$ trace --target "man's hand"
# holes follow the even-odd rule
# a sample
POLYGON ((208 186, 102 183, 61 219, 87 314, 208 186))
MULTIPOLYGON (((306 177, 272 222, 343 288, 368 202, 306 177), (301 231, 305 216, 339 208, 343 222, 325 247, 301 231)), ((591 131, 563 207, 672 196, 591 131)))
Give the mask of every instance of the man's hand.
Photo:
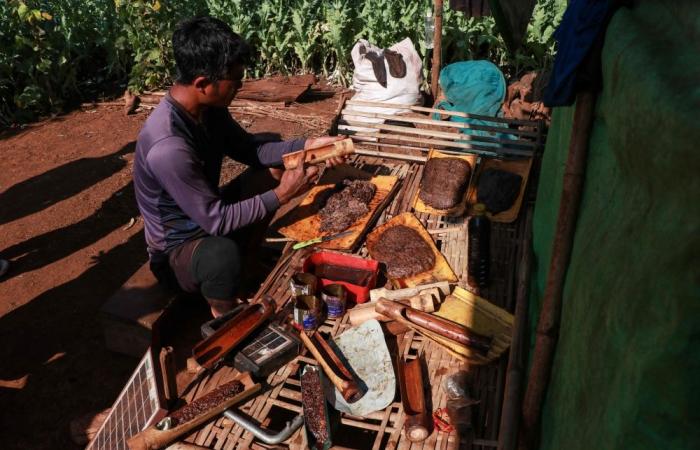
POLYGON ((318 167, 312 166, 305 168, 301 164, 297 168, 284 171, 280 180, 280 184, 274 191, 281 205, 286 203, 299 194, 308 190, 312 182, 316 181, 319 172, 318 167))
MULTIPOLYGON (((332 143, 348 138, 345 136, 321 136, 323 137, 311 138, 307 139, 305 143, 304 149, 308 149, 320 147, 332 144, 332 143)), ((346 157, 344 156, 342 157, 335 157, 331 158, 325 162, 327 167, 331 168, 341 164, 345 162, 346 157)))

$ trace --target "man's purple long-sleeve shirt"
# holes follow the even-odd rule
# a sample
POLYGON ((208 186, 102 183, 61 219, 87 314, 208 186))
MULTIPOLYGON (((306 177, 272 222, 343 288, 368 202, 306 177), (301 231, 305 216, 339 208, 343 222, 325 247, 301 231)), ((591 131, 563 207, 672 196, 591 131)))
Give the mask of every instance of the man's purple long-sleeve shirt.
POLYGON ((281 142, 259 142, 234 121, 226 108, 209 108, 198 124, 189 113, 168 94, 147 119, 137 139, 134 168, 134 183, 137 203, 144 220, 146 241, 150 255, 166 253, 186 241, 206 235, 221 236, 260 220, 280 206, 274 191, 268 191, 249 199, 233 203, 221 200, 218 185, 224 155, 254 167, 269 167, 281 164, 283 154, 302 149, 305 141, 301 139, 281 142))

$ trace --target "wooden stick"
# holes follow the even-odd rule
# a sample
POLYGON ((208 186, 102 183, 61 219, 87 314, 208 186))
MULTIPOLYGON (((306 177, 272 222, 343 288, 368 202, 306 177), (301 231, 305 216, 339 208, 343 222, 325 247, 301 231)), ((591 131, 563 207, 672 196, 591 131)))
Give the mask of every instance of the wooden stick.
POLYGON ((433 54, 431 72, 431 92, 434 100, 438 98, 439 90, 439 76, 441 68, 441 55, 442 33, 443 4, 443 0, 434 0, 434 24, 433 47, 433 54))
POLYGON ((350 105, 385 108, 398 109, 405 109, 417 112, 435 113, 443 115, 483 120, 509 124, 526 125, 533 127, 539 127, 538 121, 515 119, 496 117, 467 113, 459 111, 452 111, 433 108, 395 103, 390 103, 374 101, 358 100, 350 99, 346 103, 350 105))
POLYGON ((594 116, 596 94, 592 92, 581 92, 577 96, 568 155, 564 172, 562 193, 552 248, 551 257, 536 334, 534 351, 523 403, 523 413, 519 444, 520 450, 528 450, 536 448, 543 401, 547 391, 555 349, 557 344, 562 304, 562 296, 565 277, 569 264, 585 172, 587 153, 594 116))
POLYGON ((266 237, 265 242, 271 243, 284 242, 290 242, 294 241, 293 239, 285 237, 282 237, 278 238, 267 238, 266 237))
POLYGON ((310 339, 304 331, 300 331, 300 336, 303 343, 312 354, 321 366, 331 382, 339 391, 345 400, 351 403, 360 399, 363 395, 358 385, 355 381, 352 375, 325 341, 318 333, 314 333, 310 339))
POLYGON ((178 392, 176 378, 176 370, 173 347, 167 346, 160 349, 159 360, 162 377, 163 380, 164 394, 168 407, 173 406, 178 398, 178 392))
POLYGON ((506 154, 510 154, 520 156, 526 156, 531 155, 531 152, 513 149, 509 149, 493 147, 484 147, 473 144, 442 140, 422 138, 410 136, 406 136, 394 134, 371 132, 354 131, 349 135, 354 139, 372 138, 376 139, 380 138, 412 143, 423 143, 438 146, 443 146, 464 149, 463 153, 472 153, 480 156, 493 157, 499 157, 499 152, 506 154))
POLYGON ((425 163, 427 161, 427 157, 411 155, 393 152, 385 152, 369 150, 355 148, 355 154, 364 156, 368 156, 382 158, 403 160, 408 161, 425 163))
POLYGON ((397 364, 397 368, 401 398, 405 420, 404 427, 407 438, 412 442, 420 442, 426 439, 430 432, 430 419, 431 415, 427 408, 427 404, 425 398, 425 390, 422 365, 424 364, 422 355, 415 359, 407 362, 399 353, 397 364))
POLYGON ((460 232, 466 232, 466 229, 463 227, 446 227, 448 228, 435 229, 431 229, 427 230, 429 234, 438 235, 442 234, 446 234, 460 232))
POLYGON ((341 112, 345 116, 365 117, 369 118, 390 120, 416 124, 434 125, 462 129, 470 129, 493 132, 523 136, 537 137, 537 133, 532 131, 484 125, 465 123, 467 122, 456 122, 440 120, 418 118, 409 116, 395 115, 371 112, 357 111, 346 108, 341 112))
POLYGON ((498 450, 515 450, 517 442, 518 423, 520 418, 521 398, 524 370, 524 363, 526 350, 525 335, 527 328, 529 281, 532 257, 531 239, 532 227, 532 208, 526 208, 524 239, 521 243, 518 274, 518 283, 516 293, 515 318, 513 329, 513 338, 510 349, 505 383, 503 405, 498 436, 498 450))
POLYGON ((371 123, 353 120, 343 119, 339 125, 347 125, 360 128, 361 127, 389 131, 393 131, 404 134, 412 134, 431 137, 436 137, 461 141, 474 141, 501 144, 516 145, 526 147, 537 147, 540 145, 536 142, 531 140, 513 139, 514 140, 488 137, 489 136, 472 135, 461 133, 455 133, 402 126, 390 125, 371 123))
POLYGON ((381 298, 385 298, 390 300, 394 300, 411 297, 419 294, 423 291, 435 288, 439 289, 443 295, 448 295, 451 289, 449 283, 445 281, 420 285, 414 287, 408 288, 390 290, 386 288, 378 288, 370 290, 370 298, 373 303, 381 298))

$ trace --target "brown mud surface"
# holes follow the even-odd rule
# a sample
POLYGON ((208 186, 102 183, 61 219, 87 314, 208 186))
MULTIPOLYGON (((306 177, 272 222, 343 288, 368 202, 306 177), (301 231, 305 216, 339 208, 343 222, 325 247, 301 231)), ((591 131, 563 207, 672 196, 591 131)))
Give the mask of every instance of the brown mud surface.
MULTIPOLYGON (((0 174, 0 258, 11 260, 10 270, 0 281, 0 449, 79 449, 70 439, 69 422, 75 418, 109 408, 137 363, 136 359, 112 353, 105 348, 98 319, 99 308, 147 259, 142 225, 135 202, 131 175, 136 137, 149 112, 145 111, 125 117, 120 107, 99 107, 91 110, 77 111, 16 130, 0 133, 0 154, 3 158, 0 174)), ((337 107, 338 96, 330 97, 325 86, 311 101, 292 105, 273 117, 234 111, 234 116, 251 132, 275 132, 286 138, 324 135, 337 107), (325 123, 325 127, 309 127, 310 122, 325 123), (306 120, 293 120, 294 113, 303 116, 306 120)), ((241 171, 241 165, 226 160, 222 180, 229 180, 241 171)))

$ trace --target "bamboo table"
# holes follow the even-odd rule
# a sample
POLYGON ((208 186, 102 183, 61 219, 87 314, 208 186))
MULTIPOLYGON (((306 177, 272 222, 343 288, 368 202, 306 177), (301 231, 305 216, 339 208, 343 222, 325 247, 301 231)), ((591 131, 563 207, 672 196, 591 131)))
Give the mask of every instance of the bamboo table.
MULTIPOLYGON (((471 396, 480 402, 473 407, 473 433, 459 439, 455 432, 448 434, 434 430, 424 442, 414 444, 407 440, 403 432, 402 406, 398 398, 386 408, 363 418, 342 414, 340 430, 334 434, 334 444, 343 448, 368 449, 451 449, 458 448, 491 449, 498 447, 498 431, 505 386, 508 358, 504 356, 490 365, 470 367, 473 378, 471 396)), ((513 313, 516 307, 516 292, 518 285, 517 256, 528 246, 523 212, 518 220, 510 224, 496 223, 492 224, 491 281, 489 288, 482 291, 481 296, 513 313)), ((240 409, 263 426, 276 430, 281 429, 286 421, 302 412, 299 376, 302 363, 316 363, 304 353, 268 377, 267 382, 271 387, 244 405, 240 409)), ((411 203, 420 181, 423 165, 356 155, 351 160, 356 167, 375 175, 397 175, 402 184, 393 200, 379 217, 376 226, 403 212, 412 211, 411 203)), ((441 383, 445 376, 467 365, 449 354, 437 345, 412 331, 397 338, 397 350, 409 358, 423 351, 428 367, 432 397, 432 411, 445 406, 446 398, 441 383)), ((430 230, 446 229, 445 234, 433 234, 436 243, 459 278, 460 286, 467 287, 467 217, 453 218, 417 213, 417 217, 430 230)), ((263 449, 272 447, 255 441, 253 436, 223 416, 187 437, 186 442, 212 449, 263 449)), ((288 298, 288 280, 295 272, 300 270, 304 259, 311 250, 294 252, 288 244, 280 259, 258 291, 257 296, 268 294, 280 305, 288 298)), ((235 374, 235 370, 225 367, 201 381, 190 393, 188 401, 227 381, 235 374)), ((350 327, 346 317, 339 320, 327 320, 319 330, 335 336, 350 327)), ((307 447, 301 429, 283 444, 282 448, 302 449, 307 447)), ((362 256, 368 255, 363 245, 356 253, 362 256)), ((522 204, 525 211, 532 206, 529 201, 522 204)))

